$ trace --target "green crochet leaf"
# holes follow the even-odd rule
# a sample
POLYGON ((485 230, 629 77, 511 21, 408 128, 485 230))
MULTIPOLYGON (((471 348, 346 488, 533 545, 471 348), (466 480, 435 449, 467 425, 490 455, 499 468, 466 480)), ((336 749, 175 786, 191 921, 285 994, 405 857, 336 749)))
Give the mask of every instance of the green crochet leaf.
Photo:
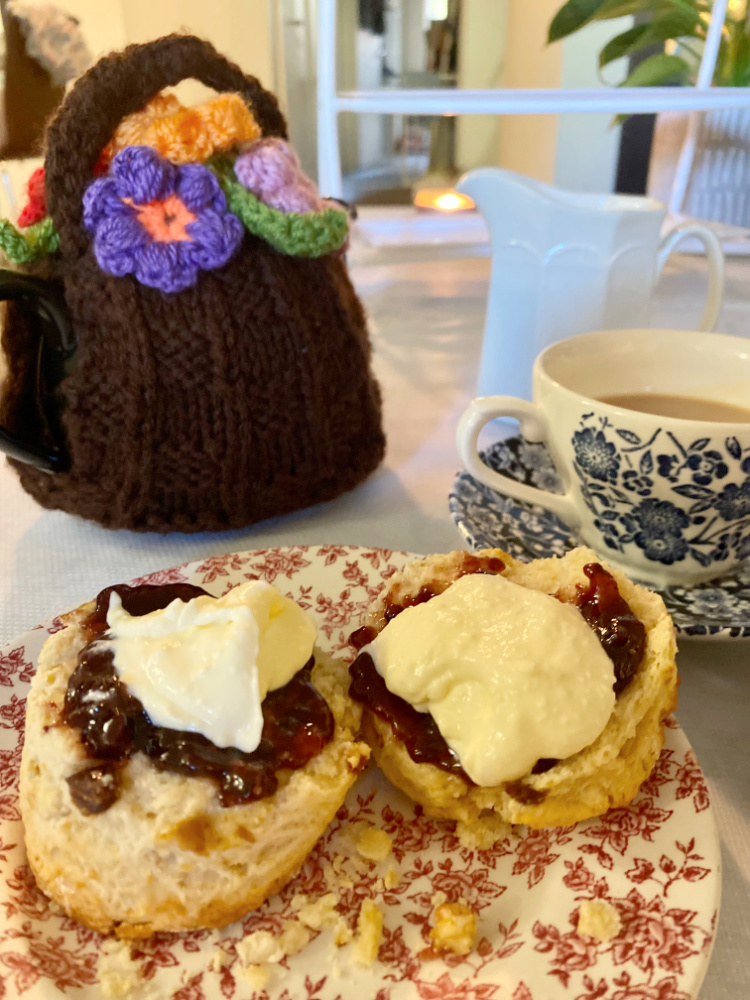
POLYGON ((330 208, 320 212, 302 213, 285 213, 266 205, 244 187, 236 178, 230 161, 218 157, 207 164, 215 173, 226 195, 229 209, 238 216, 248 231, 269 243, 278 251, 287 255, 314 258, 320 257, 340 249, 347 239, 349 222, 347 211, 330 208))
POLYGON ((23 230, 19 230, 7 220, 0 220, 0 248, 11 262, 15 264, 28 264, 59 250, 59 236, 56 231, 51 217, 47 216, 39 222, 34 224, 23 230))

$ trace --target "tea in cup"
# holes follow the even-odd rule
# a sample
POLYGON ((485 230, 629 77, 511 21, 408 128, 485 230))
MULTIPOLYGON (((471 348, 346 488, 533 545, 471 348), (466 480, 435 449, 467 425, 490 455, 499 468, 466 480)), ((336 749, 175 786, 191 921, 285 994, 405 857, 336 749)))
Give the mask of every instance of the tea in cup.
POLYGON ((458 423, 457 445, 463 463, 472 476, 501 493, 546 507, 580 535, 583 541, 628 574, 659 586, 695 583, 725 574, 750 554, 750 340, 718 334, 673 330, 633 329, 587 333, 554 344, 538 355, 533 368, 533 403, 510 396, 487 396, 473 400, 458 423), (517 418, 524 438, 546 444, 562 481, 563 493, 557 494, 511 480, 482 463, 476 444, 481 428, 497 417, 517 418))

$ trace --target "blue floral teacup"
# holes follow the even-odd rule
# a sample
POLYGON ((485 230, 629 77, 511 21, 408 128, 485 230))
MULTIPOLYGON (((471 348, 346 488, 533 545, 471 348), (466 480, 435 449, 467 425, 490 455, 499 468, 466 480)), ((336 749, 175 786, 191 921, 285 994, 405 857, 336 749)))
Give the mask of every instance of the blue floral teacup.
POLYGON ((534 403, 504 395, 474 399, 461 418, 457 433, 458 451, 468 472, 501 493, 546 507, 581 535, 582 540, 629 574, 660 586, 694 583, 724 574, 750 555, 750 340, 711 333, 649 329, 604 331, 580 335, 550 346, 537 357, 533 371, 534 403), (499 474, 480 461, 476 441, 483 426, 499 416, 519 419, 521 432, 529 441, 546 442, 563 483, 563 493, 552 493, 499 474), (649 396, 677 397, 680 416, 662 416, 629 407, 649 396), (693 419, 706 404, 717 412, 693 419), (612 397, 629 397, 628 406, 612 403, 612 397))

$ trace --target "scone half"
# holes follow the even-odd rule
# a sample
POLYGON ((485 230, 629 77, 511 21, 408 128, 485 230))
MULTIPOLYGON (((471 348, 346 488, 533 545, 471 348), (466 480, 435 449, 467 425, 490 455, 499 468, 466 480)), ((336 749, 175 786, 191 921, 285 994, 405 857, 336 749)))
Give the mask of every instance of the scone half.
POLYGON ((143 753, 135 753, 123 768, 120 797, 104 813, 84 814, 72 800, 67 779, 90 763, 77 731, 64 723, 63 710, 68 681, 89 638, 84 624, 95 606, 92 601, 66 616, 64 629, 51 636, 43 648, 29 694, 25 740, 20 773, 20 801, 29 863, 41 889, 73 918, 98 931, 126 938, 143 938, 157 932, 224 926, 254 909, 293 877, 335 814, 369 756, 369 748, 357 739, 361 709, 347 696, 348 678, 345 665, 316 649, 311 681, 329 705, 335 724, 332 740, 302 768, 278 772, 279 786, 272 796, 223 808, 212 780, 159 771, 143 753))
POLYGON ((616 698, 614 709, 601 734, 589 746, 555 764, 542 773, 528 773, 518 780, 493 787, 480 787, 429 763, 414 761, 387 721, 365 706, 363 714, 363 736, 371 746, 375 760, 390 781, 421 805, 429 815, 472 823, 490 813, 511 824, 523 824, 535 828, 568 825, 630 803, 657 760, 664 742, 663 721, 676 708, 678 683, 674 627, 660 595, 634 584, 587 548, 577 548, 562 558, 548 558, 522 564, 501 550, 484 550, 471 556, 462 551, 417 560, 395 575, 370 609, 364 628, 375 634, 386 626, 385 608, 389 605, 407 605, 426 591, 438 595, 467 571, 467 560, 501 560, 503 576, 517 584, 563 598, 575 595, 577 587, 589 584, 583 566, 598 562, 615 578, 620 594, 646 629, 645 649, 633 679, 616 698))

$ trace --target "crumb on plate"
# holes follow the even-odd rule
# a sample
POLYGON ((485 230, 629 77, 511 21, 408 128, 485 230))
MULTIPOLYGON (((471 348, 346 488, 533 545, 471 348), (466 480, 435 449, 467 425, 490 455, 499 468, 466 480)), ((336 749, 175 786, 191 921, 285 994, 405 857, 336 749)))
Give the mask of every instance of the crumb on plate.
POLYGON ((292 903, 293 908, 296 909, 299 921, 307 927, 313 930, 319 930, 333 927, 338 917, 335 907, 338 901, 337 893, 331 892, 321 897, 313 903, 308 903, 306 897, 294 897, 292 903), (295 905, 296 900, 300 900, 299 905, 295 905))
POLYGON ((360 835, 357 842, 357 850, 361 856, 369 860, 376 861, 382 861, 391 853, 392 847, 391 837, 382 829, 367 827, 360 835))
POLYGON ((488 813, 471 822, 458 821, 456 827, 456 834, 462 847, 471 850, 487 850, 492 848, 495 843, 510 835, 512 828, 509 824, 493 813, 488 813))
POLYGON ((209 965, 209 971, 218 972, 229 963, 231 956, 223 948, 217 947, 213 953, 209 965))
POLYGON ((391 863, 383 879, 385 890, 391 890, 397 887, 400 881, 400 874, 397 868, 391 863))
POLYGON ((382 936, 383 916, 381 911, 371 899, 364 899, 361 907, 357 925, 357 936, 353 946, 353 959, 357 964, 367 966, 372 965, 376 957, 382 936))
POLYGON ((343 917, 339 917, 333 929, 333 934, 334 942, 337 947, 342 947, 350 942, 353 937, 353 932, 343 917))
POLYGON ((617 909, 608 901, 601 899, 583 900, 580 906, 577 930, 578 934, 592 937, 602 943, 606 943, 618 935, 621 929, 621 920, 617 909))
POLYGON ((269 931, 261 930, 247 935, 235 945, 238 958, 241 965, 245 967, 266 962, 275 963, 280 961, 284 956, 284 952, 277 937, 269 931))
POLYGON ((289 956, 294 955, 301 951, 310 941, 311 935, 310 931, 302 923, 293 920, 289 920, 285 922, 282 934, 278 937, 279 944, 285 955, 289 956))
POLYGON ((449 952, 459 955, 465 955, 472 951, 476 940, 477 928, 477 916, 466 903, 449 903, 445 902, 437 907, 434 914, 435 923, 430 932, 430 937, 436 950, 440 952, 449 952))
POLYGON ((270 977, 270 970, 262 965, 252 964, 246 967, 240 967, 236 969, 236 976, 241 980, 254 992, 262 991, 268 984, 270 977))
POLYGON ((98 980, 104 997, 110 998, 131 997, 142 982, 141 971, 139 963, 131 958, 131 950, 129 942, 113 939, 107 939, 103 943, 97 966, 98 980))

